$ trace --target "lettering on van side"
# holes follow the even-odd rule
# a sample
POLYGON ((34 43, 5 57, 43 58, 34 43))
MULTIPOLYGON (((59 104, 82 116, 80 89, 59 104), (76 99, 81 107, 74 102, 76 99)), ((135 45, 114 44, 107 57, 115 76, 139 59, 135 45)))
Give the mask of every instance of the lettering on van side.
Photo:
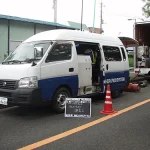
POLYGON ((116 78, 108 79, 104 80, 105 85, 106 84, 120 82, 124 82, 125 81, 125 77, 120 77, 122 78, 116 78))

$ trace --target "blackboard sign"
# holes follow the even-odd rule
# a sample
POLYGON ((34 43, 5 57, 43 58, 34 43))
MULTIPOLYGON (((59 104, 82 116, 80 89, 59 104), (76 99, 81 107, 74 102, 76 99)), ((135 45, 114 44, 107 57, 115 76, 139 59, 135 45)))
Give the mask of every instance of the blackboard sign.
POLYGON ((90 118, 91 116, 91 98, 68 98, 66 99, 65 110, 65 117, 75 117, 90 118))

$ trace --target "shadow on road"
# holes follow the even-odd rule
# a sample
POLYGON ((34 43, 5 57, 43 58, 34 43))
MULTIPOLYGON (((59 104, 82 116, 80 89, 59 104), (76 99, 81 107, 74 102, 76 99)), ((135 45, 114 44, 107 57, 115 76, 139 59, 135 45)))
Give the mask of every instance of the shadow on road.
POLYGON ((6 115, 9 116, 22 117, 27 118, 28 116, 28 118, 32 117, 30 118, 34 117, 34 119, 42 117, 52 116, 57 115, 57 114, 53 112, 50 106, 48 107, 43 106, 39 107, 15 107, 17 106, 9 108, 4 108, 2 111, 2 108, 0 113, 3 113, 6 117, 6 115))
MULTIPOLYGON (((10 116, 20 117, 28 120, 29 118, 29 120, 35 118, 33 119, 37 119, 45 117, 55 116, 64 115, 62 114, 58 114, 53 111, 51 107, 52 106, 48 106, 34 107, 22 107, 14 106, 16 107, 11 107, 0 109, 0 114, 2 114, 2 113, 6 116, 12 117, 10 116)), ((97 105, 103 105, 105 100, 105 97, 103 96, 93 96, 92 99, 92 106, 95 107, 97 105)), ((113 99, 113 103, 117 103, 119 100, 119 98, 115 99, 113 99)), ((120 97, 124 97, 124 92, 123 94, 122 93, 120 97)))

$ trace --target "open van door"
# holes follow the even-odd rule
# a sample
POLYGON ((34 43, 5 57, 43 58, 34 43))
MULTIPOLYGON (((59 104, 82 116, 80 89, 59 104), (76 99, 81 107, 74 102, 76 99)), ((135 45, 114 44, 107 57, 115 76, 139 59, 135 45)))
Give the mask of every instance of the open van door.
POLYGON ((126 78, 125 82, 126 82, 125 86, 127 86, 129 82, 129 78, 126 77, 129 77, 129 63, 127 51, 124 46, 120 46, 121 51, 122 55, 122 59, 123 57, 122 62, 123 60, 124 73, 126 78))
POLYGON ((105 67, 104 63, 105 61, 103 51, 100 44, 99 43, 99 48, 100 62, 99 60, 100 64, 100 74, 99 78, 100 88, 100 93, 104 93, 105 91, 105 87, 104 83, 105 77, 105 69, 104 65, 105 67))
MULTIPOLYGON (((112 93, 118 93, 118 94, 124 89, 125 85, 126 78, 127 78, 129 74, 129 69, 127 73, 125 71, 125 62, 124 62, 122 57, 121 50, 119 47, 119 45, 117 46, 106 45, 102 45, 103 57, 104 57, 103 59, 105 78, 105 82, 104 80, 105 85, 110 84, 112 93)), ((115 96, 113 97, 118 97, 116 96, 115 96)), ((113 94, 115 95, 117 94, 113 94)))

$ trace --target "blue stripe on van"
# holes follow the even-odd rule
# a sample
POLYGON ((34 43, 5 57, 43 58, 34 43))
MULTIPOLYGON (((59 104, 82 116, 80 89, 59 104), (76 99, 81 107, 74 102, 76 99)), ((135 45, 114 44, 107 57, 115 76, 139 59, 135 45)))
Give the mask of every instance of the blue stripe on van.
POLYGON ((73 95, 73 96, 77 96, 78 90, 78 75, 74 75, 72 76, 67 76, 61 77, 51 78, 40 80, 39 80, 38 84, 39 86, 42 90, 42 99, 45 100, 51 100, 54 93, 57 88, 62 85, 66 85, 70 87, 72 91, 73 95))
MULTIPOLYGON (((45 100, 51 100, 54 93, 57 88, 62 85, 66 85, 70 87, 72 91, 74 97, 77 96, 78 92, 78 75, 73 75, 75 76, 66 76, 62 77, 50 78, 42 80, 39 80, 38 84, 39 86, 42 90, 42 99, 45 100)), ((125 71, 119 72, 113 72, 105 73, 105 77, 104 78, 102 71, 100 74, 100 79, 101 83, 100 83, 102 90, 101 88, 101 92, 103 92, 103 81, 105 80, 109 81, 110 86, 111 84, 111 89, 112 91, 119 90, 123 90, 125 86, 129 79, 129 70, 125 71), (112 82, 117 78, 121 78, 124 77, 125 81, 116 82, 112 82)), ((106 82, 105 85, 107 84, 106 82)))
POLYGON ((127 71, 115 72, 113 72, 105 73, 105 80, 106 80, 108 81, 104 84, 108 84, 108 82, 111 86, 111 90, 113 91, 118 90, 123 90, 129 80, 129 70, 125 70, 127 71), (116 79, 121 78, 123 77, 124 79, 124 81, 118 81, 117 83, 116 79))

